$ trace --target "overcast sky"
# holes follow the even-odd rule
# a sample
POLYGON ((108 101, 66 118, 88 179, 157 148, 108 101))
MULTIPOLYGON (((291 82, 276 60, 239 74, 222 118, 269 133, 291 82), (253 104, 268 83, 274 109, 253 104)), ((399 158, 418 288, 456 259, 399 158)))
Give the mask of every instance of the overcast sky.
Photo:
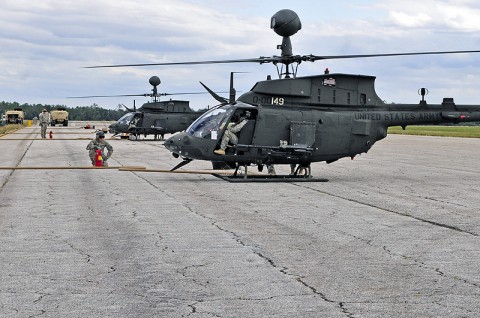
MULTIPOLYGON (((256 58, 254 57, 279 55, 276 45, 281 43, 281 38, 270 29, 270 17, 278 11, 287 8, 296 11, 302 22, 302 30, 292 37, 293 53, 323 55, 389 53, 424 51, 466 50, 480 50, 480 2, 475 0, 385 0, 327 1, 189 0, 84 0, 80 1, 58 0, 29 1, 23 0, 2 0, 0 6, 0 101, 25 103, 62 104, 70 107, 97 104, 106 108, 116 108, 118 104, 132 105, 135 98, 137 106, 149 100, 144 97, 66 99, 70 96, 133 94, 146 94, 152 89, 147 80, 153 75, 159 76, 162 82, 159 88, 160 93, 203 92, 200 81, 217 91, 227 91, 230 71, 245 71, 250 73, 236 75, 235 88, 243 92, 248 91, 256 82, 276 73, 274 65, 240 64, 197 66, 172 66, 87 69, 82 67, 99 65, 256 58)), ((418 88, 425 87, 430 91, 426 101, 440 104, 443 97, 454 97, 458 104, 480 104, 480 53, 443 56, 393 57, 346 60, 332 60, 300 64, 299 76, 321 74, 327 66, 331 72, 373 75, 377 77, 376 88, 378 95, 387 102, 417 103, 420 98, 417 94, 418 88)), ((173 98, 190 100, 192 108, 197 109, 218 103, 207 94, 175 96, 173 98)))

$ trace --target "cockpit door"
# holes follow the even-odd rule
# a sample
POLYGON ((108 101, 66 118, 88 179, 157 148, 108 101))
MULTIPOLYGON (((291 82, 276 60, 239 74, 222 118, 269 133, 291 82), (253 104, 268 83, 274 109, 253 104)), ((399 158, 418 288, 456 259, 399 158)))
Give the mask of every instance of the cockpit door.
MULTIPOLYGON (((237 109, 234 113, 229 119, 229 123, 238 123, 243 119, 247 119, 247 123, 242 127, 240 131, 236 133, 238 140, 237 144, 250 145, 252 144, 252 139, 253 139, 256 121, 257 116, 257 112, 253 110, 237 109)), ((223 132, 225 133, 226 128, 223 132)), ((218 140, 221 141, 221 138, 218 140)), ((228 128, 228 123, 227 126, 228 128)))
POLYGON ((143 115, 144 114, 139 113, 135 113, 135 114, 129 125, 129 128, 133 128, 140 127, 142 123, 143 115))
POLYGON ((251 145, 254 133, 255 127, 255 119, 249 119, 248 121, 239 133, 238 140, 238 144, 240 144, 251 145))

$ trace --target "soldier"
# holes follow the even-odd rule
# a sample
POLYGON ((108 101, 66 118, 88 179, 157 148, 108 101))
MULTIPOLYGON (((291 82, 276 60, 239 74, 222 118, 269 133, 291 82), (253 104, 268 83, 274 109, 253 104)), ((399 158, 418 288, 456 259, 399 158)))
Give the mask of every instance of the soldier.
POLYGON ((42 113, 39 114, 39 121, 41 129, 41 138, 45 139, 46 137, 46 132, 48 124, 50 121, 50 115, 47 111, 46 109, 43 109, 42 113))
POLYGON ((247 124, 250 113, 247 110, 246 114, 246 118, 240 117, 239 122, 235 124, 234 122, 229 123, 222 138, 220 146, 220 149, 214 150, 214 153, 220 155, 224 155, 226 147, 230 141, 230 143, 234 144, 234 145, 238 143, 238 137, 234 134, 241 130, 245 124, 247 124))
POLYGON ((266 165, 267 169, 268 175, 275 176, 276 174, 276 172, 273 164, 268 164, 266 165))
POLYGON ((105 133, 102 131, 98 131, 96 134, 96 138, 89 143, 86 148, 86 150, 89 150, 89 155, 92 162, 92 165, 95 166, 95 160, 96 150, 101 150, 102 154, 103 164, 104 167, 108 166, 107 160, 110 158, 113 153, 113 147, 106 141, 105 140, 105 133), (105 156, 104 149, 107 148, 108 152, 105 156))
POLYGON ((291 171, 290 175, 306 175, 307 173, 307 172, 306 168, 301 166, 302 165, 298 165, 298 168, 296 164, 290 164, 291 171))

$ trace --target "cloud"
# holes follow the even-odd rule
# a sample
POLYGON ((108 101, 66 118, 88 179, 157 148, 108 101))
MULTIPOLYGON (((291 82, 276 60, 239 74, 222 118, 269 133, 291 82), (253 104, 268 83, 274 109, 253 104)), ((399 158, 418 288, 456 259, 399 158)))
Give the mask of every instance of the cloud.
POLYGON ((480 30, 480 21, 478 17, 480 13, 480 5, 474 1, 427 0, 423 1, 414 1, 410 0, 402 1, 396 1, 388 0, 377 4, 388 11, 388 18, 391 24, 399 27, 427 29, 439 31, 452 32, 456 31, 463 32, 475 32, 480 30))
POLYGON ((389 16, 393 23, 401 26, 411 28, 422 27, 426 25, 432 21, 432 17, 427 14, 423 13, 413 14, 409 14, 405 12, 391 11, 389 16))

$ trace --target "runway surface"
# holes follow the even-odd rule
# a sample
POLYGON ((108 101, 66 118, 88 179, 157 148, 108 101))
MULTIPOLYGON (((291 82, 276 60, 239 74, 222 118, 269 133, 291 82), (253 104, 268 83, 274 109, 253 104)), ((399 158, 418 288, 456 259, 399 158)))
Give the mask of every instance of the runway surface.
MULTIPOLYGON (((353 160, 343 159, 332 164, 318 163, 312 165, 312 174, 330 181, 317 183, 229 183, 210 175, 149 173, 106 170, 0 170, 0 317, 478 317, 480 313, 480 139, 470 139, 390 135, 369 151, 353 160)), ((86 166, 90 164, 86 145, 94 133, 77 127, 52 127, 54 140, 39 140, 39 127, 30 127, 0 138, 1 166, 86 166)), ((110 166, 142 166, 153 169, 170 169, 178 163, 159 141, 107 140, 115 147, 110 166)), ((183 169, 210 169, 210 163, 194 161, 183 169)), ((277 166, 277 173, 290 168, 277 166)))

